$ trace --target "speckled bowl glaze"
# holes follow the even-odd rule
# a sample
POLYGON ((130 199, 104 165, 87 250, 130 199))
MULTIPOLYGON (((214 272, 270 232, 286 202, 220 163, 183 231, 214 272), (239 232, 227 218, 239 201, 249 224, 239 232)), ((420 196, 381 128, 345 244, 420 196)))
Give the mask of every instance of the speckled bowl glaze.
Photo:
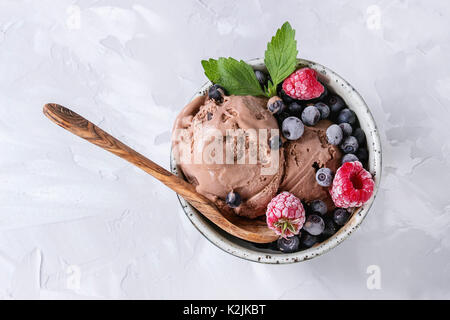
MULTIPOLYGON (((382 157, 380 139, 376 125, 368 107, 358 92, 345 80, 333 71, 317 63, 308 60, 298 59, 299 64, 315 69, 318 73, 320 80, 330 89, 343 98, 350 109, 354 111, 359 119, 360 125, 366 134, 369 157, 369 170, 375 178, 375 189, 372 198, 360 208, 354 211, 349 221, 334 235, 327 240, 303 251, 287 254, 268 249, 262 249, 249 242, 237 238, 221 230, 210 222, 180 196, 178 196, 182 207, 187 216, 194 226, 211 242, 219 248, 237 257, 261 263, 280 264, 298 262, 308 260, 318 256, 337 246, 356 230, 368 213, 376 195, 380 181, 382 157)), ((247 61, 255 70, 266 70, 263 59, 259 59, 247 61)), ((170 163, 172 173, 183 176, 177 167, 174 157, 171 155, 170 163)), ((212 83, 208 82, 201 87, 193 98, 204 94, 212 83)))

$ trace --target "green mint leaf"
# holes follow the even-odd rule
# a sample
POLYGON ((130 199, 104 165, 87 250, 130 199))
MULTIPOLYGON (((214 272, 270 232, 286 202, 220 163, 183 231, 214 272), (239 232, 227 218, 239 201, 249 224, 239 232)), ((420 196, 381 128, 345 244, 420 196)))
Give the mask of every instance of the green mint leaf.
POLYGON ((218 60, 212 59, 206 60, 202 60, 201 63, 204 69, 206 75, 211 82, 219 84, 224 87, 228 94, 233 95, 247 95, 260 96, 265 94, 261 87, 259 82, 256 77, 253 68, 242 60, 238 61, 232 58, 219 58, 218 60))
POLYGON ((261 86, 255 75, 253 68, 242 60, 238 61, 232 58, 219 58, 218 63, 218 72, 220 76, 220 80, 216 82, 224 87, 228 94, 233 95, 244 95, 261 96, 265 94, 261 87, 261 86))
POLYGON ((273 84, 273 82, 269 80, 268 82, 268 86, 265 88, 266 94, 269 98, 270 97, 277 95, 277 85, 273 84))
POLYGON ((276 34, 267 45, 267 49, 265 52, 265 57, 264 61, 272 80, 267 89, 268 95, 271 96, 276 95, 276 86, 280 83, 294 71, 297 63, 297 56, 298 52, 297 47, 297 43, 295 39, 295 32, 287 21, 285 22, 281 28, 277 30, 276 34))
POLYGON ((218 70, 218 61, 214 59, 210 59, 208 60, 202 60, 201 63, 204 69, 205 74, 210 81, 214 83, 216 83, 220 80, 220 76, 218 70))

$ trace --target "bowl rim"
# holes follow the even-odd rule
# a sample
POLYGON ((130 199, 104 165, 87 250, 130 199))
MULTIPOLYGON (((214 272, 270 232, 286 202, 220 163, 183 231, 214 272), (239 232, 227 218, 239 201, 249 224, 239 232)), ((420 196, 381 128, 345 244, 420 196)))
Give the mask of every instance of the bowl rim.
MULTIPOLYGON (((375 121, 367 105, 360 94, 344 79, 332 70, 318 63, 308 60, 297 58, 298 65, 303 65, 315 69, 318 73, 319 77, 333 78, 337 84, 341 84, 342 90, 350 91, 349 95, 353 95, 353 100, 359 104, 359 109, 353 109, 356 103, 346 105, 351 109, 356 112, 361 125, 363 125, 370 131, 364 130, 366 134, 369 153, 369 170, 375 178, 375 185, 374 192, 370 200, 361 207, 356 209, 353 213, 351 219, 330 238, 307 249, 292 253, 283 253, 274 251, 264 252, 242 246, 246 241, 234 237, 221 230, 206 219, 194 208, 177 193, 177 196, 185 214, 198 231, 207 239, 216 246, 222 250, 230 254, 243 259, 255 262, 270 264, 285 264, 306 261, 323 254, 334 248, 350 236, 361 224, 369 212, 376 197, 381 178, 382 162, 381 142, 375 121), (364 114, 363 122, 360 120, 364 114)), ((257 58, 245 61, 255 69, 265 69, 264 58, 257 58)), ((170 159, 170 170, 173 174, 184 176, 179 171, 174 157, 171 150, 170 159)), ((205 94, 206 90, 212 83, 208 80, 196 93, 191 100, 201 95, 205 94)), ((346 95, 338 94, 348 103, 346 95)))

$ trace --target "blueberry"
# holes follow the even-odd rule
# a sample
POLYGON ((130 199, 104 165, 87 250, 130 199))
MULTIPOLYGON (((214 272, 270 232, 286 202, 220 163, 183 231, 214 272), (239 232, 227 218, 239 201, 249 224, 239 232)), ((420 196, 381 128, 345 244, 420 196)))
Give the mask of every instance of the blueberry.
POLYGON ((342 158, 342 159, 341 163, 344 164, 342 163, 350 162, 359 161, 359 159, 355 154, 349 153, 350 154, 345 154, 342 158))
POLYGON ((327 103, 330 108, 332 113, 336 114, 341 111, 342 107, 343 109, 345 105, 345 103, 342 99, 342 98, 336 95, 330 95, 327 100, 327 103))
POLYGON ((309 216, 308 216, 303 226, 303 229, 307 231, 310 234, 315 236, 320 235, 323 231, 325 227, 325 225, 323 219, 318 215, 311 215, 309 216))
POLYGON ((275 135, 277 136, 272 136, 269 141, 269 145, 272 150, 278 150, 280 149, 282 145, 282 141, 280 137, 281 136, 275 135))
POLYGON ((282 237, 277 240, 277 245, 278 249, 282 252, 289 253, 293 252, 298 251, 300 242, 300 240, 297 236, 293 236, 288 238, 287 239, 282 237))
POLYGON ((315 104, 315 107, 319 110, 320 114, 320 119, 324 119, 328 118, 330 114, 330 110, 329 106, 322 102, 319 102, 315 104))
POLYGON ((342 142, 343 136, 343 132, 340 126, 336 124, 332 124, 334 125, 329 126, 326 131, 326 136, 329 143, 333 145, 338 145, 342 142))
POLYGON ((277 96, 274 96, 268 100, 267 107, 269 111, 273 114, 279 114, 285 110, 287 108, 282 100, 282 99, 277 96))
POLYGON ((359 159, 360 162, 366 162, 368 159, 368 152, 366 148, 359 148, 356 153, 356 155, 359 159))
POLYGON ((296 101, 296 100, 285 93, 283 89, 280 89, 279 91, 279 95, 286 104, 289 104, 296 101))
POLYGON ((283 122, 286 118, 290 117, 290 114, 286 112, 281 112, 280 114, 276 114, 275 116, 278 122, 279 126, 280 127, 281 127, 283 122))
POLYGON ((221 103, 223 102, 223 98, 225 94, 225 91, 223 87, 217 84, 214 84, 214 85, 210 87, 208 91, 208 95, 209 99, 211 99, 217 102, 217 103, 221 103))
POLYGON ((301 234, 300 241, 303 247, 308 248, 312 247, 314 244, 318 242, 318 237, 311 235, 307 232, 304 232, 301 234))
POLYGON ((334 222, 331 218, 324 218, 325 227, 323 232, 322 233, 322 237, 327 238, 328 238, 334 234, 335 234, 338 228, 336 226, 334 222))
POLYGON ((314 106, 309 106, 305 108, 302 113, 301 118, 304 124, 308 126, 314 126, 320 119, 320 111, 314 106))
POLYGON ((291 115, 300 117, 303 110, 303 107, 297 102, 291 102, 288 107, 288 111, 291 115))
POLYGON ((321 82, 319 81, 322 85, 324 89, 324 90, 320 96, 317 98, 313 100, 319 100, 321 101, 326 99, 328 95, 328 90, 326 86, 321 82))
POLYGON ((239 207, 242 201, 241 198, 241 196, 236 192, 231 191, 231 192, 227 194, 226 199, 226 204, 232 208, 236 208, 239 207))
POLYGON ((354 124, 356 120, 356 116, 354 112, 351 110, 347 108, 341 110, 337 118, 337 122, 338 124, 343 123, 345 122, 351 124, 349 125, 353 125, 354 124))
POLYGON ((352 127, 349 123, 343 122, 344 123, 340 123, 339 125, 341 128, 343 132, 344 136, 348 136, 352 135, 352 131, 353 131, 352 127))
POLYGON ((303 135, 304 131, 304 126, 301 120, 296 117, 294 117, 290 116, 283 121, 282 126, 282 132, 285 138, 289 140, 296 140, 300 138, 303 135))
POLYGON ((267 79, 267 75, 263 72, 259 70, 255 70, 255 75, 258 80, 260 84, 263 89, 266 87, 268 78, 267 79))
POLYGON ((345 138, 344 139, 340 147, 344 153, 351 153, 355 154, 359 147, 357 139, 353 136, 349 136, 345 138))
POLYGON ((325 215, 327 212, 327 205, 321 200, 314 200, 309 204, 311 211, 315 213, 319 213, 321 215, 325 215))
POLYGON ((359 145, 360 146, 364 145, 366 141, 366 137, 364 131, 360 128, 356 128, 353 134, 357 140, 359 145))
POLYGON ((333 219, 336 224, 340 226, 342 226, 346 224, 350 217, 350 213, 345 209, 341 208, 338 208, 334 210, 333 215, 333 219))
POLYGON ((333 175, 332 171, 328 168, 320 168, 316 173, 316 180, 319 185, 325 187, 327 187, 331 185, 333 179, 333 175))

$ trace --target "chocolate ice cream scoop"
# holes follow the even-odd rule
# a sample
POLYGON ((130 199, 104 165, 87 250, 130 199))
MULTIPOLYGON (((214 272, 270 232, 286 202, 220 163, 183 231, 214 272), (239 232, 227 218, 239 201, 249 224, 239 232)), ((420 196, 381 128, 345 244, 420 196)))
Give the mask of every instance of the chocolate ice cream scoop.
POLYGON ((329 211, 335 207, 326 187, 321 187, 317 182, 315 176, 318 169, 323 167, 331 169, 335 173, 341 163, 342 154, 338 146, 334 146, 328 143, 326 136, 326 129, 333 123, 328 120, 322 120, 313 127, 305 126, 305 130, 303 135, 300 139, 285 143, 285 174, 280 187, 280 191, 289 191, 306 203, 319 199, 325 202, 329 211))
POLYGON ((211 200, 222 210, 250 218, 254 218, 265 214, 266 206, 276 194, 283 174, 284 166, 283 154, 280 148, 272 150, 269 145, 270 138, 275 135, 279 135, 277 122, 273 115, 266 109, 267 99, 250 96, 225 96, 222 103, 211 100, 206 96, 202 96, 195 99, 185 107, 176 119, 172 138, 174 154, 181 169, 187 180, 195 186, 197 191, 211 200), (242 199, 241 205, 235 209, 225 204, 226 195, 232 191, 238 193, 242 199), (230 149, 233 157, 228 157, 230 149), (232 134, 237 134, 235 139, 232 134), (242 136, 242 132, 248 133, 242 136))

